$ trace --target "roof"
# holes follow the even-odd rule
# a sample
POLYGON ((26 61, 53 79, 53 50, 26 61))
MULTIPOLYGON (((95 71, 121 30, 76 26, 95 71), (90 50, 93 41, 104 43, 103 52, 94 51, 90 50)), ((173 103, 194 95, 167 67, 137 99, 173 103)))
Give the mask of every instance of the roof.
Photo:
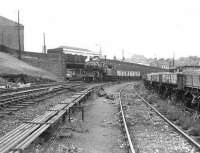
POLYGON ((114 65, 118 68, 116 69, 123 70, 128 70, 126 71, 131 70, 134 68, 134 70, 141 70, 141 68, 151 68, 160 70, 164 70, 164 69, 156 67, 149 66, 135 63, 130 63, 130 62, 115 60, 108 59, 104 60, 104 61, 114 65))
POLYGON ((186 65, 182 66, 178 66, 175 68, 184 68, 189 67, 196 68, 200 68, 200 65, 186 65))
POLYGON ((89 52, 93 53, 91 50, 82 48, 75 47, 65 46, 60 46, 57 48, 69 49, 81 51, 89 52))
POLYGON ((69 52, 70 54, 74 54, 72 53, 76 54, 80 54, 91 55, 96 56, 99 54, 97 53, 96 53, 88 49, 80 48, 76 47, 64 46, 59 46, 59 47, 52 49, 48 49, 48 52, 65 52, 63 53, 69 52))
MULTIPOLYGON (((18 23, 9 19, 2 16, 0 16, 0 25, 3 26, 17 26, 18 24, 18 23)), ((20 25, 21 27, 25 27, 21 24, 20 25)))

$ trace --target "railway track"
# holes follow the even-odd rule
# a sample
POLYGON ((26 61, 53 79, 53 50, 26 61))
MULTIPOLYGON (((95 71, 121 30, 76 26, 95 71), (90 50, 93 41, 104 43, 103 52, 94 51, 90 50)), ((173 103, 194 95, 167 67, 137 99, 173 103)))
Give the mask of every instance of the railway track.
POLYGON ((38 116, 32 120, 28 121, 24 121, 23 123, 13 130, 7 133, 0 138, 0 153, 21 153, 34 141, 42 134, 47 132, 48 133, 58 125, 61 124, 66 121, 67 117, 70 119, 70 115, 73 111, 73 109, 82 108, 82 104, 90 95, 93 91, 101 86, 107 85, 105 84, 101 84, 99 85, 94 85, 86 89, 76 93, 73 95, 62 101, 58 103, 54 106, 45 111, 42 115, 38 116))
MULTIPOLYGON (((4 96, 8 95, 6 96, 11 96, 11 95, 25 91, 25 92, 31 90, 37 89, 54 86, 66 84, 65 82, 55 82, 53 83, 37 84, 33 84, 29 87, 18 88, 12 89, 14 88, 6 88, 8 89, 1 88, 0 91, 3 90, 2 91, 6 90, 4 91, 6 92, 1 92, 3 93, 0 92, 0 96, 0 97, 4 96)), ((73 83, 81 83, 79 82, 66 82, 70 84, 73 83)))
POLYGON ((0 88, 0 95, 7 94, 8 93, 9 94, 13 92, 13 93, 16 92, 23 91, 27 90, 40 88, 45 87, 54 86, 60 84, 62 84, 62 82, 58 83, 59 82, 53 82, 55 83, 51 83, 39 84, 30 84, 32 85, 28 87, 14 88, 0 88))
POLYGON ((135 94, 149 107, 160 117, 166 122, 174 129, 189 141, 189 143, 190 143, 195 146, 196 146, 199 151, 200 151, 200 144, 193 139, 193 138, 188 135, 182 130, 174 124, 163 115, 154 107, 146 100, 137 93, 135 94))
MULTIPOLYGON (((156 114, 168 125, 178 134, 182 136, 190 145, 194 147, 196 151, 200 151, 200 144, 191 137, 188 135, 182 130, 169 120, 163 115, 154 107, 145 99, 134 89, 134 94, 139 98, 140 102, 144 103, 148 108, 156 114)), ((133 140, 131 140, 130 129, 127 125, 126 118, 126 110, 123 109, 126 107, 122 102, 123 101, 122 98, 123 91, 127 88, 128 88, 128 86, 126 87, 120 91, 119 95, 120 99, 120 105, 123 127, 124 127, 124 131, 126 134, 126 139, 128 143, 129 151, 129 152, 133 153, 137 152, 137 147, 133 145, 133 140), (133 148, 136 147, 135 149, 133 148)), ((131 86, 130 84, 129 87, 131 86)))
POLYGON ((25 122, 15 129, 10 132, 6 134, 1 138, 0 139, 0 152, 3 153, 20 153, 26 148, 36 139, 43 133, 47 131, 47 130, 55 125, 64 121, 67 114, 68 116, 71 111, 69 110, 75 107, 80 107, 82 102, 86 99, 95 88, 94 86, 93 88, 89 88, 74 95, 70 97, 59 103, 45 112, 44 114, 39 116, 31 121, 25 122))
POLYGON ((55 96, 55 94, 68 88, 74 88, 79 86, 82 84, 75 84, 71 83, 69 84, 61 84, 63 85, 58 84, 52 85, 52 84, 48 86, 35 89, 31 89, 22 91, 14 92, 5 94, 0 96, 0 114, 1 116, 6 115, 25 107, 40 101, 44 100, 53 96, 55 96))
POLYGON ((125 134, 127 138, 128 144, 127 146, 131 147, 129 149, 128 148, 129 152, 134 153, 136 152, 133 146, 133 145, 130 135, 128 127, 126 121, 125 114, 123 108, 122 99, 121 95, 123 91, 125 88, 123 89, 121 89, 119 93, 119 97, 120 109, 122 122, 124 129, 125 134))

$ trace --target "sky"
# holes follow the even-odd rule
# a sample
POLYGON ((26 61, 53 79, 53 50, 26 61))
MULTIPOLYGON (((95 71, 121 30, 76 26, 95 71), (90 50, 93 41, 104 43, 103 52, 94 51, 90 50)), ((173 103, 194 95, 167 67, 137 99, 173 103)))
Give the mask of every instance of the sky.
POLYGON ((46 35, 46 42, 47 48, 54 48, 63 45, 90 49, 96 51, 98 51, 101 45, 103 54, 106 54, 108 58, 113 58, 113 56, 122 57, 122 51, 124 48, 124 54, 125 58, 129 58, 134 54, 140 54, 148 57, 167 58, 172 58, 174 53, 176 58, 184 56, 200 56, 200 0, 16 0, 0 0, 0 15, 8 18, 17 21, 17 11, 20 10, 20 21, 24 26, 24 45, 26 51, 42 52, 43 38, 43 31, 46 35))

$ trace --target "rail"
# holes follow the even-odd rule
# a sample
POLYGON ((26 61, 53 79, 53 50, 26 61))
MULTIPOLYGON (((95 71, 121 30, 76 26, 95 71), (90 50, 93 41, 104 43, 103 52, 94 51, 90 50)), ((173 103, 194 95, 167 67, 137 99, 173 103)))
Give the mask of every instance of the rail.
POLYGON ((127 138, 128 138, 128 142, 130 147, 131 153, 135 153, 135 152, 131 139, 128 128, 126 122, 125 115, 124 114, 122 102, 121 97, 121 95, 122 91, 126 88, 122 89, 121 89, 119 93, 119 97, 120 107, 120 111, 121 113, 124 126, 127 138))
POLYGON ((154 107, 142 97, 136 92, 134 93, 148 106, 159 116, 165 121, 173 128, 184 137, 188 140, 188 142, 197 147, 198 149, 199 151, 200 149, 200 144, 197 142, 192 138, 184 132, 178 127, 170 121, 163 115, 154 107))

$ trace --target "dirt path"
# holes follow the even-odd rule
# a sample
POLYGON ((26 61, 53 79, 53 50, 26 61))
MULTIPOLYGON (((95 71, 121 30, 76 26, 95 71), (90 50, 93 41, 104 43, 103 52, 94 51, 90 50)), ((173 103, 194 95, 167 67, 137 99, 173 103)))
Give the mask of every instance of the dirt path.
MULTIPOLYGON (((87 128, 86 132, 72 132, 73 136, 62 142, 63 145, 67 145, 72 144, 81 150, 80 152, 89 153, 125 153, 125 148, 121 147, 122 143, 122 137, 120 129, 120 126, 118 122, 118 104, 117 91, 124 85, 116 85, 111 87, 108 87, 104 90, 108 93, 114 94, 116 98, 115 99, 114 101, 107 99, 103 97, 99 97, 95 96, 85 103, 85 119, 83 125, 87 128)), ((81 118, 81 114, 76 114, 76 118, 81 118)))

